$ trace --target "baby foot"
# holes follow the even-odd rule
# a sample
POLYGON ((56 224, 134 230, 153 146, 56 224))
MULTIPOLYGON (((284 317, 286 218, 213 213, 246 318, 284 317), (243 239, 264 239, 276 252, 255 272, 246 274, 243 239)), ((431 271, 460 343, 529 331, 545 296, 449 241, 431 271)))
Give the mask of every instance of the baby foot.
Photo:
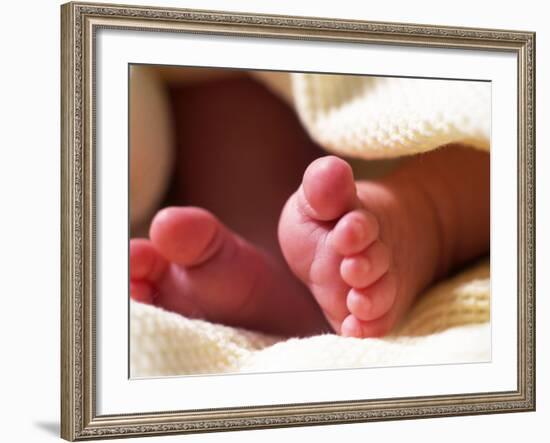
MULTIPOLYGON (((425 269, 409 272, 408 262, 415 263, 415 259, 425 262, 424 258, 417 255, 407 246, 413 241, 409 237, 416 234, 415 230, 407 227, 408 220, 401 209, 402 204, 395 192, 382 184, 363 182, 356 185, 351 168, 345 161, 333 156, 327 156, 316 160, 306 169, 300 189, 288 200, 281 217, 279 227, 279 240, 284 255, 291 269, 310 289, 334 331, 345 336, 363 337, 382 336, 389 332, 411 303, 416 292, 433 277, 433 270, 425 269)), ((424 247, 429 249, 431 245, 429 241, 424 247)))
POLYGON ((303 335, 326 331, 328 327, 320 311, 301 283, 297 281, 287 268, 279 264, 268 255, 228 229, 208 211, 193 207, 171 207, 159 211, 153 221, 150 230, 150 239, 132 239, 130 245, 130 292, 133 299, 158 306, 189 317, 204 318, 210 321, 284 335, 303 335))

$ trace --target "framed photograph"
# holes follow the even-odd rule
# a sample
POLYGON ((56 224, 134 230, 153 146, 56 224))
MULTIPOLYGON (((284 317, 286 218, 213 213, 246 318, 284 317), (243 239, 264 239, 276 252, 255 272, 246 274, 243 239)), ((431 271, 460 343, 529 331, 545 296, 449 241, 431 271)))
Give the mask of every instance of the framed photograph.
POLYGON ((188 433, 528 411, 535 410, 535 33, 525 31, 466 28, 71 2, 61 6, 62 47, 62 169, 61 435, 68 440, 188 433))

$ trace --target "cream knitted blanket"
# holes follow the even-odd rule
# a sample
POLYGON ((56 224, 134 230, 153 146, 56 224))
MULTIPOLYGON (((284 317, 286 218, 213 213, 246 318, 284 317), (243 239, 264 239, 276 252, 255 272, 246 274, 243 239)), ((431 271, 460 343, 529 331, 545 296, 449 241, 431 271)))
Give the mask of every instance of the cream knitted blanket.
MULTIPOLYGON (((430 289, 423 295, 392 335, 383 339, 364 339, 344 338, 328 334, 302 339, 285 339, 188 318, 153 307, 132 302, 130 306, 130 363, 132 377, 233 372, 344 368, 376 366, 477 362, 490 360, 490 296, 489 261, 483 261, 430 289)), ((331 152, 359 158, 390 158, 427 151, 449 143, 464 143, 479 149, 490 150, 491 84, 478 82, 300 74, 255 73, 254 76, 293 106, 302 122, 314 140, 331 152)))
POLYGON ((365 339, 345 338, 329 334, 300 339, 283 339, 254 332, 187 318, 139 303, 131 302, 130 353, 131 375, 135 377, 186 374, 313 369, 325 369, 401 365, 456 363, 486 361, 490 360, 489 293, 489 267, 487 261, 436 286, 422 296, 400 327, 389 337, 382 339, 365 339))

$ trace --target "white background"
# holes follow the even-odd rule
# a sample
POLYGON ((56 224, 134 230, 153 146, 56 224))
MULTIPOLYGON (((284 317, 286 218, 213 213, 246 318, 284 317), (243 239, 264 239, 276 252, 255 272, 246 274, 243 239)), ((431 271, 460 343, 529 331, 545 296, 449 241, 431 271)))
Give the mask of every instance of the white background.
POLYGON ((108 414, 271 404, 296 403, 514 390, 517 386, 516 349, 511 344, 516 342, 517 297, 512 288, 516 287, 516 242, 517 216, 515 175, 517 170, 516 59, 515 55, 474 51, 454 51, 419 48, 333 44, 314 42, 225 38, 196 35, 100 30, 97 35, 97 170, 101 171, 97 191, 98 204, 97 233, 100 246, 97 253, 97 408, 98 414, 108 414), (353 370, 293 372, 239 376, 191 377, 127 380, 128 338, 121 320, 128 316, 127 273, 123 267, 127 260, 127 188, 120 183, 127 164, 127 78, 128 62, 205 66, 214 63, 224 66, 327 72, 332 71, 385 75, 430 76, 441 78, 491 79, 492 101, 492 124, 498 129, 492 133, 491 178, 496 185, 491 200, 493 225, 492 229, 491 267, 493 298, 491 315, 492 339, 492 362, 485 364, 463 364, 353 370), (289 391, 282 386, 294 386, 289 391))
MULTIPOLYGON (((0 316, 1 357, 0 364, 0 391, 3 441, 54 441, 58 432, 59 410, 59 1, 43 1, 11 2, 2 8, 0 91, 0 189, 3 206, 0 229, 3 236, 0 248, 3 303, 0 316)), ((541 124, 549 119, 549 87, 543 80, 550 78, 548 58, 550 47, 550 32, 545 29, 547 14, 542 10, 544 2, 525 1, 507 6, 500 2, 492 4, 466 0, 456 4, 416 1, 369 2, 362 10, 358 5, 367 3, 342 0, 322 3, 274 0, 250 3, 243 0, 145 1, 133 0, 134 4, 154 3, 158 5, 362 19, 532 30, 537 32, 537 72, 538 148, 537 206, 538 224, 537 275, 538 411, 534 413, 393 422, 187 436, 184 441, 203 442, 232 441, 277 441, 281 439, 331 441, 335 439, 395 441, 404 437, 409 441, 479 441, 483 437, 501 441, 520 441, 529 436, 536 442, 545 438, 536 436, 537 431, 544 435, 550 410, 549 382, 546 376, 550 369, 548 354, 544 350, 550 327, 542 313, 550 312, 548 272, 544 272, 543 263, 550 263, 549 233, 541 227, 550 225, 550 210, 545 191, 550 185, 549 174, 542 174, 550 159, 548 126, 541 124)), ((145 441, 181 441, 183 437, 165 437, 145 441)))

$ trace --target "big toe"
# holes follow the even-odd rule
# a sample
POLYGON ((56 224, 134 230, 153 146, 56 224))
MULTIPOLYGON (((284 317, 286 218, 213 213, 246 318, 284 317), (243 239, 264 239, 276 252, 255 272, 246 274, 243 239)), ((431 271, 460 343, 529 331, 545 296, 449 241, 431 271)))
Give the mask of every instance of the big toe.
POLYGON ((193 207, 168 207, 158 212, 152 222, 150 230, 150 238, 156 249, 166 260, 179 265, 188 267, 200 265, 214 255, 219 247, 221 231, 223 227, 216 217, 204 209, 193 207))
POLYGON ((348 163, 336 156, 327 156, 318 159, 311 163, 304 174, 300 195, 302 209, 308 216, 320 221, 332 221, 352 209, 358 207, 358 201, 352 169, 348 163))

